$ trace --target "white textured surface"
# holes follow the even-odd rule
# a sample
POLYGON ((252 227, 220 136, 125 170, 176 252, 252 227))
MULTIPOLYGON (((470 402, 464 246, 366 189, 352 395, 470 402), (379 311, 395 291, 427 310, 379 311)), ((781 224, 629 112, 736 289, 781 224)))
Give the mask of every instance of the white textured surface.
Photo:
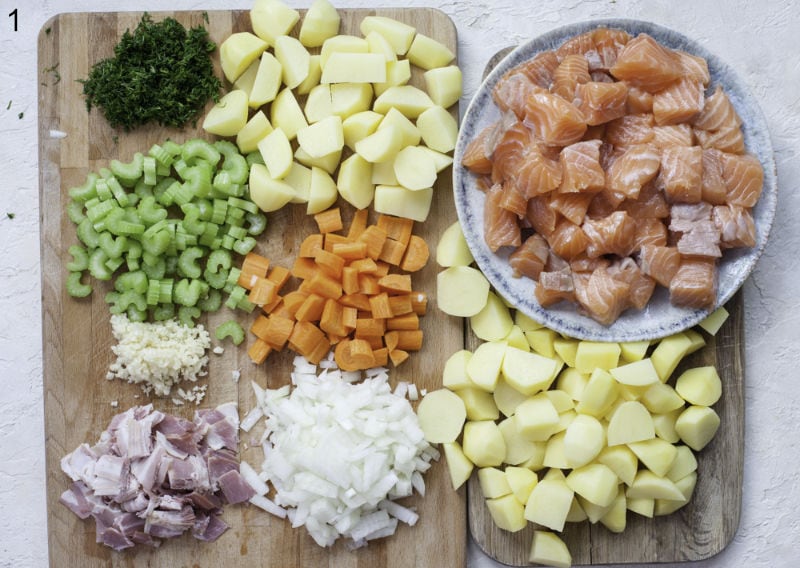
MULTIPOLYGON (((337 0, 336 6, 436 6, 455 20, 459 35, 460 64, 464 70, 465 104, 478 85, 484 64, 495 51, 561 24, 599 17, 628 17, 655 21, 692 37, 735 67, 754 93, 766 115, 776 154, 779 183, 779 206, 769 246, 746 287, 746 444, 744 491, 741 524, 733 543, 717 557, 693 565, 699 568, 726 567, 775 568, 797 566, 800 546, 800 458, 796 426, 800 420, 796 366, 800 356, 800 288, 796 215, 800 210, 800 159, 800 32, 800 15, 792 0, 699 0, 679 3, 668 0, 625 0, 503 1, 382 0, 378 2, 337 0)), ((136 0, 122 4, 115 0, 8 0, 0 13, 0 192, 0 372, 0 524, 0 566, 20 568, 47 566, 41 340, 36 107, 38 84, 45 79, 36 61, 36 37, 45 20, 62 11, 86 11, 248 8, 248 1, 136 0), (19 31, 14 34, 8 12, 18 8, 19 31)), ((472 549, 469 564, 476 567, 497 566, 472 549)), ((300 8, 309 2, 290 1, 300 8)))

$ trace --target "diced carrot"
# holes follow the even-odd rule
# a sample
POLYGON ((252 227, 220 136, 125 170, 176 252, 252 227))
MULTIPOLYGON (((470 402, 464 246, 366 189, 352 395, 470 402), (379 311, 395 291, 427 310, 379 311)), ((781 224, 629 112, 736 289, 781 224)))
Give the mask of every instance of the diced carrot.
POLYGON ((360 339, 354 339, 350 340, 344 340, 338 343, 334 352, 335 359, 340 369, 347 371, 364 370, 375 366, 375 358, 373 354, 373 350, 368 341, 360 339))
POLYGON ((248 295, 248 300, 252 303, 259 306, 263 306, 274 301, 277 295, 277 288, 275 283, 265 278, 258 278, 255 284, 248 295))
POLYGON ((322 271, 329 276, 333 278, 340 279, 342 276, 342 270, 345 265, 345 259, 333 253, 321 249, 316 252, 315 261, 322 271))
POLYGON ((394 317, 401 316, 408 314, 414 315, 416 318, 416 314, 413 314, 413 309, 411 301, 411 294, 401 294, 403 295, 391 296, 389 298, 389 302, 390 308, 394 317))
POLYGON ((323 248, 323 242, 324 238, 322 234, 312 234, 304 239, 299 248, 298 257, 305 258, 314 258, 317 252, 323 248))
POLYGON ((388 362, 388 349, 384 347, 378 349, 373 349, 374 366, 379 367, 383 367, 387 366, 388 362))
POLYGON ((355 333, 355 338, 362 338, 377 337, 382 338, 386 330, 385 320, 373 318, 360 318, 356 320, 355 333))
POLYGON ((379 318, 384 319, 394 317, 389 302, 389 298, 387 293, 384 292, 370 297, 370 306, 374 318, 379 318))
POLYGON ((368 220, 368 209, 362 209, 356 211, 351 222, 348 232, 348 238, 355 241, 366 228, 368 220))
POLYGON ((271 302, 264 304, 262 307, 263 312, 267 314, 271 313, 279 306, 283 299, 280 295, 276 294, 274 298, 271 302))
POLYGON ((327 299, 324 305, 320 320, 320 328, 327 333, 342 336, 347 334, 342 318, 343 307, 335 299, 327 299))
POLYGON ((351 307, 361 310, 370 311, 369 298, 365 294, 359 293, 353 294, 346 294, 339 298, 339 302, 344 306, 351 307))
POLYGON ((326 298, 312 292, 299 307, 296 311, 295 318, 298 321, 310 321, 315 322, 320 320, 325 304, 326 298))
POLYGON ((394 367, 397 367, 408 359, 409 353, 406 351, 398 349, 393 349, 395 350, 389 351, 389 357, 393 363, 394 367))
POLYGON ((252 288, 261 277, 259 275, 248 272, 242 271, 239 275, 237 282, 238 285, 250 291, 252 288))
POLYGON ((265 340, 269 332, 270 325, 270 321, 267 317, 263 315, 259 315, 253 323, 250 328, 250 332, 254 334, 259 339, 265 340))
POLYGON ((304 282, 308 284, 308 291, 311 293, 315 293, 325 298, 339 299, 342 295, 342 288, 340 283, 336 280, 328 276, 319 270, 311 279, 304 282))
POLYGON ((426 293, 414 291, 411 295, 411 299, 413 311, 419 316, 424 316, 426 312, 427 308, 428 299, 426 293))
POLYGON ((291 271, 291 275, 301 279, 309 279, 317 272, 317 268, 316 264, 312 258, 302 258, 298 257, 295 261, 291 271))
POLYGON ((275 315, 270 316, 270 325, 268 337, 265 339, 272 349, 278 351, 282 350, 291 335, 295 325, 295 321, 291 318, 275 315))
POLYGON ((270 315, 275 316, 282 317, 290 319, 294 321, 293 313, 289 311, 283 301, 278 303, 277 307, 269 312, 270 315))
POLYGON ((341 230, 343 226, 340 209, 338 208, 333 208, 314 215, 314 219, 318 225, 320 233, 331 233, 341 230))
POLYGON ((398 266, 403 259, 406 248, 404 244, 391 238, 387 238, 384 243, 379 259, 393 266, 398 266))
POLYGON ((311 354, 317 346, 320 341, 325 338, 324 333, 313 323, 306 321, 295 323, 292 333, 289 338, 289 343, 291 348, 303 356, 307 356, 311 354))
POLYGON ((273 266, 268 275, 267 279, 275 283, 278 291, 279 292, 289 279, 292 273, 286 268, 282 266, 273 266))
POLYGON ((327 338, 323 337, 308 355, 307 358, 310 363, 314 364, 318 364, 325 357, 326 357, 331 347, 331 343, 327 338))
POLYGON ((347 237, 334 233, 327 233, 325 237, 323 248, 327 251, 333 253, 334 247, 338 244, 347 244, 351 242, 347 237))
POLYGON ((347 338, 347 334, 342 336, 327 333, 327 338, 328 340, 330 345, 335 345, 339 343, 341 341, 347 338))
POLYGON ((411 276, 406 274, 389 274, 379 279, 378 282, 379 286, 385 291, 392 293, 410 293, 412 290, 411 276))
POLYGON ((375 225, 371 225, 364 230, 358 238, 358 241, 367 243, 367 257, 377 260, 380 255, 387 237, 385 231, 375 225))
POLYGON ((362 242, 348 242, 344 243, 334 243, 332 247, 332 253, 346 260, 354 260, 366 258, 367 248, 366 243, 362 242))
POLYGON ((399 341, 399 331, 388 331, 384 336, 384 341, 386 346, 390 353, 396 349, 399 341))
POLYGON ((263 363, 272 351, 265 341, 257 337, 248 349, 248 355, 253 362, 257 364, 263 363))
POLYGON ((366 342, 370 346, 371 350, 375 350, 384 347, 383 337, 375 337, 369 336, 371 337, 360 338, 357 340, 366 342))
POLYGON ((363 258, 365 259, 355 260, 350 263, 349 266, 356 269, 360 274, 375 274, 377 271, 377 264, 373 259, 369 258, 363 258))
POLYGON ((343 268, 342 275, 342 287, 345 294, 351 294, 359 292, 358 273, 356 269, 348 266, 343 268))
POLYGON ((380 289, 377 278, 367 274, 359 274, 358 278, 359 284, 359 291, 369 296, 380 293, 380 289))
POLYGON ((408 243, 404 257, 399 267, 406 272, 414 272, 423 268, 426 264, 429 258, 430 252, 427 243, 420 237, 416 235, 412 235, 408 243))
MULTIPOLYGON (((391 318, 386 320, 386 326, 388 330, 414 330, 419 329, 419 318, 415 313, 411 312, 406 314, 391 318)), ((394 298, 390 298, 391 302, 394 298)))
POLYGON ((423 340, 423 330, 409 330, 407 331, 397 331, 398 335, 398 339, 397 348, 409 351, 417 351, 422 348, 423 340))
POLYGON ((378 260, 376 263, 376 270, 374 275, 378 278, 384 277, 388 274, 390 269, 390 265, 384 261, 378 260))
POLYGON ((405 246, 408 242, 412 234, 414 221, 410 219, 380 214, 376 224, 386 232, 388 237, 400 242, 405 246))
POLYGON ((262 278, 266 276, 270 264, 270 260, 263 256, 253 252, 248 252, 242 263, 241 270, 243 272, 256 275, 262 278))
POLYGON ((356 308, 352 307, 343 306, 342 311, 342 323, 345 328, 348 332, 355 330, 357 323, 357 315, 358 311, 356 308))
POLYGON ((309 294, 298 290, 296 291, 290 292, 284 296, 283 303, 291 317, 294 317, 297 311, 305 301, 309 294))

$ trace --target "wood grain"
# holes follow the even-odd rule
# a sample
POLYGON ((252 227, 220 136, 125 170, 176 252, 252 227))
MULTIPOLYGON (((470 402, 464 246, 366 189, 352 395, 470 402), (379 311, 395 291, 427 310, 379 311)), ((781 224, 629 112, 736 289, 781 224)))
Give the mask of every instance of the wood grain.
MULTIPOLYGON (((571 523, 566 526, 563 537, 571 553, 574 565, 594 565, 616 563, 645 563, 693 561, 711 557, 726 547, 732 539, 738 527, 741 511, 744 447, 744 359, 743 294, 739 291, 726 305, 731 316, 715 337, 709 338, 706 346, 683 361, 672 377, 678 376, 685 368, 715 364, 723 384, 723 395, 714 408, 721 418, 721 424, 715 439, 698 454, 698 481, 691 502, 671 515, 650 519, 628 512, 625 533, 615 535, 600 524, 571 523)), ((474 540, 486 554, 507 565, 529 565, 528 558, 534 528, 531 522, 525 530, 515 533, 499 530, 494 524, 485 505, 477 478, 474 474, 468 484, 469 528, 474 540)), ((499 52, 488 61, 484 76, 512 49, 508 48, 499 52)), ((480 341, 473 334, 467 339, 468 348, 474 348, 480 341)))
MULTIPOLYGON (((96 110, 87 113, 78 80, 86 77, 92 64, 110 55, 121 33, 138 22, 141 12, 60 14, 45 24, 38 40, 39 68, 44 69, 57 64, 62 80, 43 84, 39 91, 40 186, 43 311, 44 386, 49 550, 51 566, 221 566, 303 566, 411 568, 417 566, 461 566, 465 564, 466 518, 465 490, 453 493, 444 463, 436 464, 426 476, 427 496, 410 498, 406 504, 417 508, 421 519, 415 527, 401 526, 396 535, 352 553, 340 542, 331 549, 319 548, 303 529, 292 529, 289 524, 250 506, 228 506, 223 517, 232 527, 217 542, 205 545, 187 536, 164 543, 160 549, 141 548, 120 554, 95 543, 94 522, 80 520, 57 502, 69 480, 60 470, 59 459, 84 441, 95 442, 115 413, 149 401, 137 386, 104 378, 112 356, 108 307, 102 299, 109 286, 97 285, 90 298, 75 300, 64 292, 68 246, 77 242, 75 231, 65 212, 68 188, 81 183, 89 172, 104 166, 114 157, 124 161, 169 137, 179 142, 202 134, 197 127, 180 130, 149 126, 130 133, 112 130, 96 110), (51 129, 65 132, 66 138, 50 137, 51 129)), ((424 348, 392 374, 391 382, 414 381, 420 388, 437 389, 446 356, 463 346, 462 322, 445 316, 435 308, 435 266, 432 262, 414 277, 415 284, 429 295, 429 311, 421 321, 426 340, 424 348)), ((208 391, 203 407, 236 400, 243 415, 254 405, 250 381, 274 388, 288 382, 291 354, 274 354, 264 366, 253 366, 242 349, 227 347, 222 355, 210 355, 208 391), (231 371, 241 370, 239 383, 233 381, 231 371)), ((299 205, 268 215, 268 229, 260 239, 257 250, 283 266, 290 267, 301 239, 317 228, 299 205)), ((403 20, 457 52, 456 29, 445 14, 432 9, 342 10, 341 32, 359 35, 358 24, 365 15, 381 14, 403 20)), ((445 173, 438 181, 430 219, 415 229, 433 248, 442 230, 456 219, 450 176, 445 173)), ((247 11, 208 12, 210 37, 219 44, 229 33, 250 29, 247 11)), ((155 20, 171 15, 187 26, 203 24, 203 12, 153 13, 155 20)), ((256 466, 264 456, 252 446, 260 431, 242 437, 243 456, 256 466)), ((191 418, 194 408, 159 399, 151 401, 160 410, 191 418)), ((233 314, 223 310, 206 318, 210 330, 233 314)), ((236 318, 247 328, 253 316, 241 313, 236 318)), ((422 86, 421 73, 416 69, 412 82, 422 86)))

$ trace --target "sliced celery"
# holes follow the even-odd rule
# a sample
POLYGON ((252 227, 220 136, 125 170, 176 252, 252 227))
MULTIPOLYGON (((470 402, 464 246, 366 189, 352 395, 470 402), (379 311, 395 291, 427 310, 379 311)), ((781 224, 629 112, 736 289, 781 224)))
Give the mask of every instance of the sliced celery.
POLYGON ((156 198, 152 196, 147 196, 142 198, 137 207, 138 212, 141 219, 146 225, 152 225, 167 218, 168 211, 156 203, 156 198))
POLYGON ((193 306, 181 306, 178 310, 178 320, 183 324, 188 327, 192 327, 196 324, 194 320, 200 317, 201 313, 200 308, 193 306))
POLYGON ((175 314, 175 308, 174 304, 160 304, 152 309, 152 316, 154 321, 165 321, 169 320, 173 318, 175 314))
POLYGON ((181 254, 178 261, 178 267, 179 273, 189 278, 196 279, 200 278, 203 272, 200 263, 197 261, 205 255, 205 250, 200 247, 192 246, 185 249, 181 254))
POLYGON ((97 247, 99 243, 99 234, 94 229, 92 221, 86 217, 78 226, 76 230, 77 237, 89 248, 92 249, 97 247))
POLYGON ((71 271, 66 280, 66 289, 68 294, 73 297, 80 298, 86 297, 90 295, 92 291, 92 285, 81 283, 81 279, 83 272, 79 271, 71 271))
POLYGON ((188 163, 194 163, 198 157, 212 165, 216 165, 219 161, 221 157, 220 151, 213 145, 204 140, 199 138, 195 138, 184 143, 182 149, 181 155, 184 161, 188 163))
POLYGON ((218 310, 222 304, 222 296, 219 290, 215 289, 211 289, 204 298, 200 299, 197 305, 203 312, 213 312, 218 310))
POLYGON ((267 220, 265 215, 259 211, 255 213, 250 213, 245 216, 245 220, 248 224, 247 231, 251 236, 259 236, 266 228, 267 224, 267 220))
POLYGON ((248 253, 253 250, 256 245, 256 240, 252 237, 248 236, 243 239, 236 240, 233 246, 233 250, 239 254, 244 256, 248 253))
POLYGON ((89 256, 88 252, 85 248, 78 245, 71 245, 68 250, 69 254, 73 257, 72 261, 66 264, 66 269, 71 272, 79 272, 88 269, 89 263, 89 256))
POLYGON ((111 160, 109 164, 109 168, 117 180, 126 187, 134 187, 136 183, 142 175, 143 169, 143 163, 144 157, 142 153, 136 151, 132 161, 127 164, 115 159, 111 160))
POLYGON ((215 331, 215 335, 218 340, 222 341, 227 338, 230 338, 235 345, 240 345, 244 339, 244 331, 239 323, 235 320, 228 320, 217 327, 215 331))
POLYGON ((148 279, 144 271, 138 270, 119 275, 116 279, 114 285, 116 291, 123 292, 130 290, 139 294, 145 294, 148 290, 148 279))
POLYGON ((261 164, 261 165, 265 164, 264 160, 262 156, 259 151, 255 151, 250 153, 245 156, 247 165, 250 167, 255 164, 261 164))
POLYGON ((71 198, 80 202, 85 202, 97 196, 96 183, 99 177, 96 173, 90 172, 87 176, 86 181, 82 185, 70 188, 68 192, 71 198))
POLYGON ((143 177, 144 183, 151 186, 157 184, 157 164, 156 160, 152 157, 148 156, 143 159, 143 177))
POLYGON ((80 201, 71 200, 67 207, 68 216, 73 223, 77 225, 83 221, 86 217, 83 210, 84 206, 80 201))
POLYGON ((95 279, 107 281, 111 279, 112 275, 112 271, 110 271, 106 265, 108 257, 102 248, 96 248, 91 252, 89 259, 89 264, 88 268, 90 273, 95 279))

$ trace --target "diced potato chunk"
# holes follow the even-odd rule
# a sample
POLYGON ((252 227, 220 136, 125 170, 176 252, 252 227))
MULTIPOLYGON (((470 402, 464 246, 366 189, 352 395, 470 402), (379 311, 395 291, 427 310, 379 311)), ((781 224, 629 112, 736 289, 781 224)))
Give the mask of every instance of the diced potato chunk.
POLYGON ((447 443, 456 441, 466 420, 466 408, 461 398, 451 391, 444 388, 427 393, 420 402, 417 409, 419 423, 427 441, 431 443, 447 443))
POLYGON ((290 142, 282 129, 277 127, 260 141, 257 146, 272 179, 282 179, 288 174, 293 162, 293 154, 290 142))
POLYGON ((532 563, 536 563, 557 568, 570 568, 572 561, 572 557, 565 543, 555 533, 539 530, 535 530, 528 561, 532 563))
POLYGON ((412 64, 427 70, 446 66, 453 60, 455 56, 451 50, 441 43, 431 38, 420 33, 417 33, 407 53, 407 57, 412 64))
POLYGON ((482 310, 470 318, 471 329, 476 336, 485 341, 502 340, 507 336, 513 325, 513 321, 508 310, 497 295, 490 291, 485 305, 482 310))
POLYGON ((425 92, 413 86, 408 85, 389 87, 378 96, 374 103, 373 108, 376 112, 387 113, 390 108, 394 107, 408 118, 415 119, 423 112, 434 105, 433 101, 430 98, 425 92))
POLYGON ((429 70, 424 73, 424 78, 426 86, 426 90, 433 101, 437 105, 447 108, 458 102, 462 92, 462 73, 458 66, 453 65, 429 70))
POLYGON ((322 69, 324 69, 331 54, 337 52, 356 53, 360 53, 364 54, 369 53, 369 44, 365 39, 351 35, 337 35, 326 40, 323 44, 320 53, 320 64, 322 69))
POLYGON ((654 515, 655 500, 651 498, 626 498, 626 509, 651 519, 654 515))
POLYGON ((322 66, 322 83, 342 83, 346 82, 357 83, 381 83, 386 81, 386 62, 383 56, 379 54, 369 53, 332 52, 322 66))
POLYGON ((320 54, 312 54, 309 58, 309 70, 305 80, 296 87, 297 94, 300 95, 308 94, 312 88, 320 84, 321 75, 320 54))
MULTIPOLYGON (((416 125, 395 108, 390 108, 379 125, 377 130, 393 127, 399 131, 402 138, 401 148, 412 146, 417 146, 421 140, 421 134, 416 125)), ((431 159, 433 156, 427 156, 426 159, 431 159)), ((422 151, 422 146, 419 150, 422 151)))
POLYGON ((342 152, 341 151, 336 151, 319 158, 313 158, 306 153, 299 145, 294 156, 296 161, 308 167, 316 167, 320 168, 329 174, 333 173, 339 165, 342 152))
POLYGON ((559 415, 549 398, 542 393, 530 398, 519 405, 515 413, 514 418, 518 430, 522 436, 531 441, 547 441, 555 431, 559 423, 559 415))
POLYGON ((220 61, 223 72, 227 80, 232 83, 265 51, 268 46, 266 42, 249 32, 237 32, 229 36, 220 46, 220 61))
POLYGON ((618 366, 619 357, 621 350, 618 343, 612 343, 588 341, 581 341, 578 346, 576 356, 576 367, 580 373, 591 373, 596 369, 609 370, 618 366))
POLYGON ((370 85, 361 83, 337 83, 330 85, 332 101, 333 113, 345 119, 352 115, 366 111, 368 111, 372 101, 372 89, 370 85))
MULTIPOLYGON (((501 341, 485 342, 478 346, 467 363, 467 374, 474 385, 491 393, 495 388, 499 379, 499 375, 506 351, 506 343, 501 341)), ((462 267, 454 267, 442 272, 457 275, 462 267)), ((480 286, 479 280, 475 279, 474 286, 480 286)), ((463 272, 470 275, 473 273, 463 272)), ((441 309, 441 298, 439 304, 441 309)))
POLYGON ((508 417, 513 416, 518 406, 528 398, 528 396, 518 391, 507 383, 503 378, 500 377, 492 394, 499 410, 503 415, 508 417))
POLYGON ((567 366, 571 367, 575 367, 575 361, 577 353, 577 349, 579 342, 576 340, 559 337, 555 337, 553 341, 553 349, 558 356, 564 361, 567 366))
POLYGON ((430 188, 417 191, 411 191, 401 186, 392 186, 380 185, 376 187, 373 207, 377 212, 411 219, 420 222, 424 222, 429 214, 434 190, 430 188))
POLYGON ((674 483, 684 496, 683 499, 677 500, 655 499, 655 505, 654 514, 658 516, 670 514, 687 504, 691 498, 696 485, 697 477, 697 472, 693 472, 674 483))
POLYGON ((213 106, 205 116, 202 127, 208 133, 223 136, 235 136, 247 124, 248 110, 248 98, 246 93, 241 90, 233 90, 222 97, 218 103, 213 106))
POLYGON ((568 393, 559 389, 550 389, 543 392, 543 394, 549 398, 559 414, 569 411, 574 409, 574 402, 568 393))
POLYGON ((311 179, 312 173, 311 169, 297 162, 293 162, 292 166, 289 172, 283 180, 286 183, 294 188, 296 195, 291 201, 291 203, 307 203, 309 199, 310 195, 311 179))
POLYGON ((258 59, 253 61, 241 75, 234 81, 232 90, 242 90, 246 92, 249 98, 253 87, 260 63, 260 59, 258 59))
POLYGON ((509 346, 517 348, 526 351, 530 351, 530 346, 523 331, 516 325, 512 325, 510 330, 504 339, 505 339, 509 346))
POLYGON ((593 461, 605 446, 605 432, 603 426, 596 418, 586 415, 577 415, 566 429, 564 441, 564 456, 573 467, 581 467, 593 461))
POLYGON ((668 442, 673 443, 679 442, 680 438, 675 429, 675 425, 679 416, 685 408, 682 406, 674 410, 661 414, 653 414, 652 417, 656 436, 668 442))
POLYGON ((650 359, 646 358, 641 360, 629 363, 610 369, 610 373, 619 383, 636 387, 640 387, 652 385, 660 382, 659 377, 650 359))
POLYGON ((325 84, 321 84, 312 88, 308 95, 304 109, 304 113, 308 124, 312 124, 318 122, 323 119, 333 115, 333 109, 330 85, 325 84))
POLYGON ((518 309, 515 315, 515 324, 519 326, 524 332, 544 328, 543 324, 540 323, 534 320, 518 309))
MULTIPOLYGON (((618 384, 609 373, 600 368, 595 368, 581 394, 581 397, 576 409, 579 413, 588 414, 597 418, 604 416, 614 403, 618 394, 618 384)), ((581 372, 577 366, 576 371, 581 372)))
POLYGON ((578 402, 582 399, 582 394, 589 380, 589 375, 582 374, 572 367, 567 367, 559 374, 557 382, 557 388, 566 392, 571 396, 574 401, 578 402))
POLYGON ((406 54, 410 47, 416 33, 416 29, 412 26, 391 18, 382 16, 368 16, 363 18, 360 24, 360 31, 365 36, 374 31, 380 33, 392 46, 397 55, 402 55, 406 54))
POLYGON ((503 362, 502 370, 504 379, 513 387, 524 394, 531 395, 550 386, 557 375, 560 365, 558 361, 516 348, 508 347, 503 362))
POLYGON ((618 478, 610 468, 600 463, 592 463, 572 470, 566 478, 567 485, 577 494, 589 501, 599 506, 604 507, 611 505, 617 495, 618 478))
POLYGON ((329 208, 335 203, 338 196, 338 190, 336 184, 327 171, 319 167, 313 166, 311 169, 311 179, 309 196, 306 210, 308 215, 319 213, 329 208))
MULTIPOLYGON (((463 436, 463 452, 477 467, 501 466, 506 453, 505 441, 496 423, 490 419, 485 421, 469 421, 464 425, 463 436)), ((453 395, 460 401, 457 396, 453 395)))
POLYGON ((570 509, 574 494, 573 490, 567 485, 565 481, 549 479, 543 479, 534 487, 526 504, 524 515, 527 520, 557 531, 563 531, 567 515, 570 509))
POLYGON ((463 401, 467 411, 467 418, 470 420, 496 420, 499 416, 499 411, 495 403, 491 393, 484 390, 472 387, 457 390, 456 393, 463 401))
POLYGON ((705 406, 690 406, 684 410, 678 418, 675 424, 675 430, 685 444, 696 451, 700 451, 712 440, 720 425, 720 418, 714 410, 705 406))
POLYGON ((581 505, 577 497, 574 497, 572 502, 571 507, 566 520, 568 522, 576 523, 584 521, 588 519, 588 516, 581 505))
POLYGON ((530 470, 537 470, 542 468, 546 449, 546 443, 529 441, 520 434, 516 426, 516 422, 513 417, 504 419, 497 425, 500 430, 506 444, 506 455, 504 459, 504 463, 520 466, 530 470))
MULTIPOLYGON (((465 266, 454 266, 441 271, 437 277, 437 297, 438 307, 447 314, 460 317, 469 317, 479 312, 487 302, 488 295, 490 286, 484 275, 478 270, 465 266)), ((502 355, 498 360, 497 371, 499 372, 502 355)), ((480 351, 484 345, 480 345, 476 351, 480 351)), ((415 194, 420 192, 408 192, 415 194)))
POLYGON ((608 445, 613 446, 651 439, 655 437, 655 433, 651 415, 639 401, 626 401, 620 405, 611 417, 607 431, 608 445))
POLYGON ((666 475, 671 481, 676 482, 693 472, 697 470, 698 465, 695 455, 689 447, 684 445, 678 445, 676 448, 676 455, 672 465, 666 475))
POLYGON ((391 126, 386 128, 376 130, 374 133, 362 139, 355 143, 356 152, 370 162, 382 162, 393 159, 402 147, 403 141, 403 136, 401 131, 395 126, 391 126))
POLYGON ((702 321, 698 325, 708 333, 713 336, 717 333, 729 316, 729 313, 724 306, 720 306, 702 321))
POLYGON ((250 171, 249 182, 250 198, 262 211, 267 212, 275 211, 281 208, 285 205, 295 196, 295 192, 293 188, 285 182, 271 178, 265 165, 256 163, 251 166, 250 171))
POLYGON ((287 88, 295 88, 307 78, 310 67, 310 54, 302 44, 296 38, 289 36, 279 36, 275 39, 274 48, 275 57, 280 63, 283 71, 282 75, 283 81, 287 88))
POLYGON ((280 88, 282 79, 283 69, 281 64, 278 59, 266 50, 261 56, 249 97, 249 106, 252 108, 257 108, 274 100, 280 88))
POLYGON ((372 84, 376 95, 380 95, 391 87, 398 86, 402 86, 407 84, 411 78, 411 69, 410 62, 405 59, 395 61, 388 61, 386 64, 386 82, 372 84))
POLYGON ((239 131, 236 136, 236 142, 240 152, 246 154, 257 150, 258 143, 268 134, 273 130, 271 125, 263 112, 259 110, 250 119, 239 131))
POLYGON ((341 151, 344 145, 342 122, 340 116, 332 115, 321 120, 302 129, 297 132, 297 138, 300 146, 311 158, 320 158, 333 152, 341 151))
POLYGON ((382 55, 387 62, 392 61, 397 61, 397 56, 391 44, 379 32, 372 30, 365 37, 369 45, 369 52, 382 55))
POLYGON ((678 378, 675 385, 675 390, 677 394, 689 403, 695 405, 706 406, 710 406, 714 404, 720 399, 722 391, 722 386, 720 378, 714 366, 704 366, 686 370, 678 378))
POLYGON ((678 333, 661 340, 656 347, 651 355, 652 362, 662 382, 666 382, 681 360, 687 353, 692 344, 691 340, 684 333, 678 333))
POLYGON ((622 359, 628 362, 638 361, 644 358, 648 349, 650 344, 650 340, 641 340, 643 341, 629 342, 620 342, 621 354, 622 359))
POLYGON ((296 136, 297 132, 308 125, 303 111, 295 98, 291 89, 286 88, 278 93, 270 108, 270 120, 274 128, 281 128, 289 140, 293 140, 296 136))
POLYGON ((452 485, 454 490, 459 489, 469 478, 473 470, 474 466, 470 460, 465 456, 460 445, 456 442, 442 444, 447 463, 452 485))
POLYGON ((554 344, 557 334, 555 331, 547 328, 527 331, 524 334, 531 349, 535 352, 546 357, 555 358, 556 354, 554 344))
POLYGON ((651 414, 663 414, 684 406, 684 401, 678 394, 673 387, 667 384, 659 382, 648 387, 641 396, 641 401, 651 414))
POLYGON ((517 532, 524 529, 527 525, 527 521, 524 517, 524 505, 517 500, 514 495, 509 494, 504 496, 485 500, 487 507, 494 522, 500 529, 512 532, 517 532))
POLYGON ((469 266, 474 260, 464 237, 460 223, 457 221, 451 225, 440 235, 436 250, 436 261, 441 267, 460 266, 469 266))
POLYGON ((515 498, 522 504, 526 504, 533 489, 538 483, 538 477, 534 472, 527 468, 516 466, 506 466, 504 474, 508 484, 515 498))
POLYGON ((484 498, 489 499, 511 494, 512 491, 504 472, 496 467, 486 467, 478 469, 478 478, 484 498))
POLYGON ((368 207, 372 201, 374 196, 375 188, 371 181, 373 165, 357 154, 353 154, 341 163, 337 179, 337 187, 340 195, 349 203, 358 209, 364 209, 368 207))
POLYGON ((626 493, 629 498, 642 498, 665 499, 678 500, 683 499, 683 495, 676 485, 671 480, 656 475, 647 469, 643 469, 638 472, 634 481, 630 486, 626 493))
POLYGON ((340 22, 340 17, 335 7, 327 0, 314 0, 305 15, 302 22, 299 34, 299 38, 302 44, 307 47, 318 47, 322 45, 326 39, 334 36, 338 33, 340 22))
POLYGON ((638 459, 628 446, 624 445, 617 446, 607 447, 602 450, 596 460, 596 461, 609 467, 626 485, 632 485, 638 470, 638 459))
POLYGON ((467 373, 467 365, 472 356, 472 352, 468 350, 465 349, 454 352, 445 363, 442 382, 443 386, 451 390, 457 391, 461 389, 473 387, 472 382, 467 373))
POLYGON ((608 510, 604 516, 599 519, 601 523, 612 532, 617 533, 623 533, 626 527, 626 514, 627 512, 625 492, 618 488, 617 495, 611 504, 608 510))
MULTIPOLYGON (((379 113, 369 110, 350 115, 343 120, 343 126, 344 142, 351 150, 355 150, 355 144, 364 138, 375 132, 384 117, 379 113)), ((390 182, 378 182, 373 180, 373 183, 381 183, 391 185, 397 185, 396 179, 390 182)), ((394 165, 389 163, 390 167, 394 165)))
POLYGON ((280 0, 256 0, 250 14, 251 23, 253 30, 257 36, 265 41, 270 45, 274 45, 275 40, 278 36, 287 35, 299 20, 300 15, 298 11, 293 9, 280 0))
POLYGON ((628 444, 628 446, 645 466, 658 476, 665 476, 672 466, 677 455, 677 449, 673 444, 657 438, 628 444))
POLYGON ((430 156, 423 150, 415 146, 407 146, 398 152, 393 162, 394 172, 399 184, 409 190, 416 191, 432 187, 436 181, 437 175, 435 164, 430 156))

